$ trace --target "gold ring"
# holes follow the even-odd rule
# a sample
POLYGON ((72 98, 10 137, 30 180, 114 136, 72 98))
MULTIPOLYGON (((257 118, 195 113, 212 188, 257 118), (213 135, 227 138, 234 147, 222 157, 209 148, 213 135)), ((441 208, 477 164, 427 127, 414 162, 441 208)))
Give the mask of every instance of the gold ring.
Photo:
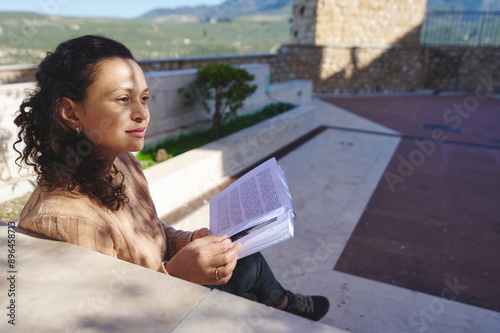
POLYGON ((216 266, 215 271, 215 276, 216 280, 219 280, 218 273, 218 269, 216 266))

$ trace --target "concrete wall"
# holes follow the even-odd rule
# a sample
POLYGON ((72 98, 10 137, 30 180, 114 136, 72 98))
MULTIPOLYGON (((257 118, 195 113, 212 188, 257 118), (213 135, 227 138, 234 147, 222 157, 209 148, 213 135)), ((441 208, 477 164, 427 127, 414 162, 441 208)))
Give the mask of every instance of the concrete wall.
MULTIPOLYGON (((149 124, 146 143, 157 140, 186 128, 198 124, 202 125, 210 123, 211 117, 200 105, 186 106, 184 94, 177 91, 182 87, 186 87, 195 80, 197 69, 192 69, 151 72, 146 72, 146 78, 151 91, 149 107, 153 121, 149 124)), ((239 66, 255 76, 253 84, 257 84, 257 89, 251 96, 246 99, 242 108, 238 110, 238 114, 244 114, 257 110, 270 103, 282 101, 294 104, 308 103, 311 99, 312 85, 310 81, 302 80, 287 81, 277 84, 270 85, 269 64, 244 64, 239 66)))
MULTIPOLYGON (((12 147, 17 138, 18 129, 13 122, 17 111, 25 96, 25 90, 33 89, 34 85, 33 83, 19 83, 21 84, 0 85, 0 164, 0 183, 15 183, 16 180, 20 178, 18 167, 15 163, 15 159, 18 155, 12 147)), ((21 173, 23 176, 27 176, 26 170, 21 173)))
POLYGON ((25 82, 29 82, 34 81, 34 77, 35 75, 36 69, 34 65, 9 65, 7 66, 0 66, 0 84, 18 83, 25 82))
MULTIPOLYGON (((167 135, 180 129, 189 127, 197 123, 206 123, 210 121, 211 117, 200 105, 192 106, 185 105, 186 100, 183 93, 179 93, 179 88, 187 88, 189 84, 196 79, 197 68, 189 69, 164 71, 150 72, 145 73, 146 79, 151 92, 150 96, 149 107, 153 121, 150 122, 147 133, 147 142, 151 142, 163 138, 167 135)), ((257 84, 257 90, 245 102, 243 107, 238 112, 241 114, 253 111, 269 103, 269 99, 266 94, 269 89, 269 64, 246 64, 239 66, 255 76, 253 84, 257 84)))

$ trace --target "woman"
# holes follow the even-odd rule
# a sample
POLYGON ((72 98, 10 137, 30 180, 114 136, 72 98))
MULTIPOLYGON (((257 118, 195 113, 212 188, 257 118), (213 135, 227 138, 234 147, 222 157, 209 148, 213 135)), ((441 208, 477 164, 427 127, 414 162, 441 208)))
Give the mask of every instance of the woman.
POLYGON ((196 283, 237 294, 317 321, 328 311, 328 300, 320 296, 303 296, 286 291, 274 277, 263 257, 259 253, 236 262, 240 244, 230 248, 231 240, 225 236, 214 236, 206 229, 189 232, 176 230, 159 221, 140 164, 130 152, 142 150, 149 118, 148 101, 149 91, 144 75, 128 49, 119 42, 99 36, 83 36, 62 43, 42 61, 36 74, 37 87, 23 102, 15 122, 20 129, 16 146, 23 141, 25 145, 20 160, 35 170, 38 176, 38 185, 21 214, 19 226, 55 239, 67 242, 196 283))

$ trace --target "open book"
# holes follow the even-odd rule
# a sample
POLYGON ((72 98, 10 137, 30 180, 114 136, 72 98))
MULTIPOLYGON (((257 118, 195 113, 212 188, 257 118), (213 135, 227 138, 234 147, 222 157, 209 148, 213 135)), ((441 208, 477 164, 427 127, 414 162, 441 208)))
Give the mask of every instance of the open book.
POLYGON ((210 229, 212 234, 219 235, 227 234, 234 243, 238 242, 243 245, 238 257, 240 259, 285 240, 293 237, 295 216, 291 197, 284 173, 277 163, 275 157, 258 166, 241 177, 210 200, 210 229))

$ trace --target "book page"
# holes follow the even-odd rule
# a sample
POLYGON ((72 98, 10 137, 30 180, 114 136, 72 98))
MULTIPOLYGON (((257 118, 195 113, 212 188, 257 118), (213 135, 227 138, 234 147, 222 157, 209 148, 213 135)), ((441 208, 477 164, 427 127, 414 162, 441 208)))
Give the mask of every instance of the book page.
POLYGON ((281 207, 286 207, 293 209, 291 199, 283 172, 280 170, 275 158, 272 158, 247 173, 210 200, 210 228, 213 234, 230 234, 253 220, 271 213, 281 207))

